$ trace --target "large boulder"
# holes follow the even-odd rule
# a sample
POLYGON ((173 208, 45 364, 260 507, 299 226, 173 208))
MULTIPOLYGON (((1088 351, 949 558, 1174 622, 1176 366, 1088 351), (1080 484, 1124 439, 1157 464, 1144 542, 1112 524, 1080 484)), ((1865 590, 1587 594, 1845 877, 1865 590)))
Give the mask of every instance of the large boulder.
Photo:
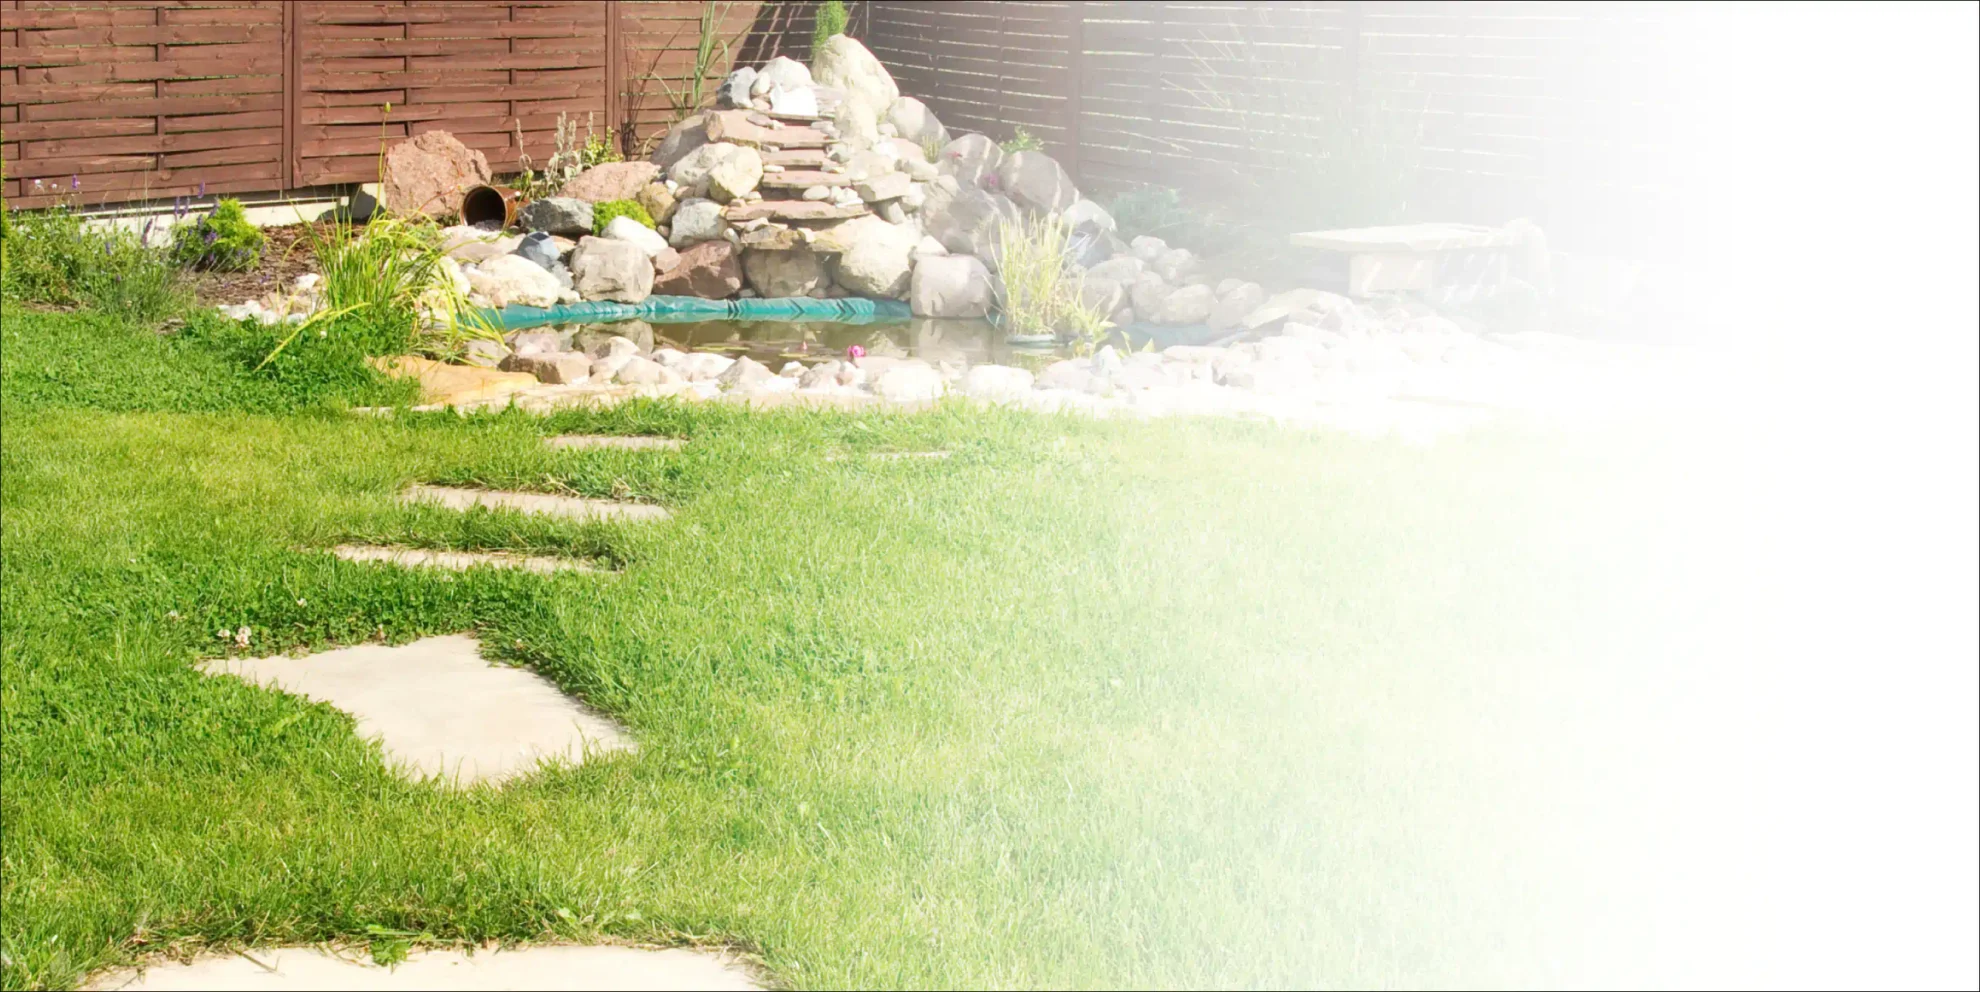
POLYGON ((751 90, 758 76, 758 70, 753 67, 742 67, 734 70, 722 80, 717 89, 716 100, 718 106, 728 108, 749 108, 751 104, 751 90))
POLYGON ((638 244, 608 238, 586 237, 581 239, 571 258, 574 288, 586 300, 609 300, 628 303, 640 302, 650 294, 654 281, 654 275, 649 254, 638 244))
POLYGON ((814 52, 810 71, 812 79, 818 85, 840 89, 846 93, 846 103, 863 96, 876 113, 883 113, 901 96, 898 87, 884 66, 865 46, 853 38, 842 34, 832 36, 814 52))
POLYGON ((762 298, 809 297, 829 281, 822 257, 808 250, 745 250, 742 254, 742 267, 750 285, 762 298))
POLYGON ((723 215, 721 205, 711 200, 696 198, 683 201, 676 210, 671 225, 670 244, 678 248, 701 242, 722 239, 729 226, 723 215))
POLYGON ((631 243, 639 247, 649 258, 671 251, 666 240, 652 229, 627 216, 620 216, 612 219, 598 235, 602 237, 631 243))
POLYGON ((1138 302, 1134 309, 1152 323, 1168 325, 1199 324, 1207 320, 1216 302, 1212 287, 1205 285, 1193 285, 1179 288, 1168 294, 1159 306, 1152 313, 1143 311, 1138 302))
POLYGON ((1081 199, 1062 210, 1062 219, 1067 225, 1075 229, 1089 226, 1102 232, 1111 232, 1116 230, 1116 223, 1110 214, 1095 201, 1088 199, 1081 199))
POLYGON ((669 223, 678 204, 678 198, 661 183, 650 183, 635 194, 635 199, 647 212, 656 225, 664 225, 669 223))
POLYGON ((774 58, 757 70, 756 77, 761 80, 768 80, 772 89, 780 89, 793 91, 812 86, 814 81, 811 71, 802 63, 781 55, 774 58))
POLYGON ((519 222, 526 231, 569 237, 576 237, 591 233, 594 220, 592 203, 569 197, 552 197, 528 203, 519 213, 519 222))
POLYGON ((622 161, 601 164, 581 172, 566 183, 560 191, 561 196, 594 203, 635 198, 642 188, 655 181, 659 173, 659 168, 650 162, 622 161))
MULTIPOLYGON (((667 171, 667 177, 684 189, 695 190, 712 187, 714 175, 719 168, 735 182, 747 176, 753 166, 756 179, 760 180, 762 167, 761 157, 755 149, 727 142, 714 142, 703 145, 684 155, 673 163, 667 171)), ((749 188, 755 188, 752 180, 749 188)))
POLYGON ((466 189, 490 182, 492 175, 485 157, 480 151, 468 148, 446 131, 429 131, 393 146, 385 155, 382 177, 383 202, 391 210, 403 215, 442 217, 459 215, 466 189))
POLYGON ((1107 278, 1094 276, 1089 273, 1079 283, 1079 296, 1082 306, 1102 314, 1112 314, 1126 302, 1126 291, 1120 282, 1107 278))
POLYGON ((743 275, 735 247, 725 239, 701 242, 681 251, 676 266, 654 277, 652 288, 654 295, 689 296, 710 299, 724 299, 733 295, 743 287, 743 275))
POLYGON ((863 92, 853 92, 834 112, 832 119, 839 132, 839 139, 855 149, 870 149, 880 142, 882 136, 879 130, 880 117, 885 111, 885 105, 874 102, 873 98, 863 92))
POLYGON ((964 134, 944 146, 938 154, 935 164, 942 175, 952 176, 965 186, 979 186, 984 176, 995 175, 1004 156, 1002 149, 993 141, 983 134, 964 134))
POLYGON ((993 291, 990 273, 980 260, 970 255, 944 255, 936 257, 921 257, 914 266, 911 278, 909 299, 915 316, 945 318, 985 317, 991 308, 993 291))
POLYGON ((887 110, 884 120, 894 125, 898 138, 918 147, 942 147, 951 141, 947 129, 920 100, 907 96, 900 96, 887 110))
MULTIPOLYGON (((755 190, 763 176, 763 163, 756 149, 740 146, 735 153, 726 155, 708 171, 709 196, 718 202, 726 203, 731 202, 755 190)), ((705 147, 709 148, 733 146, 710 145, 705 147)))
POLYGON ((893 225, 877 217, 855 218, 856 230, 848 232, 850 245, 840 256, 835 277, 838 284, 852 291, 876 298, 903 298, 909 290, 914 250, 922 235, 911 227, 893 225))
POLYGON ((517 244, 513 253, 530 261, 549 271, 556 267, 561 260, 561 253, 549 234, 538 232, 523 237, 517 244))
POLYGON ((1009 201, 972 185, 960 184, 956 178, 945 176, 928 186, 920 213, 921 222, 926 232, 953 253, 973 255, 985 259, 995 257, 999 226, 1015 213, 1009 201))
POLYGON ((651 162, 662 171, 670 170, 674 163, 708 142, 706 114, 698 113, 681 120, 672 127, 652 153, 651 162))
POLYGON ((1243 282, 1220 295, 1206 322, 1215 330, 1225 330, 1239 327, 1248 315, 1260 307, 1266 301, 1266 295, 1262 287, 1254 282, 1243 282))
POLYGON ((557 279, 542 267, 520 256, 514 254, 494 257, 464 271, 470 285, 475 302, 493 308, 515 305, 547 307, 557 304, 562 288, 557 279))
POLYGON ((1088 269, 1088 276, 1108 279, 1125 284, 1132 284, 1142 275, 1146 268, 1146 263, 1133 255, 1122 255, 1095 265, 1088 269))
POLYGON ((1064 210, 1074 205, 1080 198, 1071 178, 1054 159, 1040 151, 1020 151, 1004 157, 997 168, 998 181, 1004 192, 1022 205, 1039 212, 1050 213, 1064 210))
POLYGON ((1031 372, 1020 368, 987 364, 971 367, 958 385, 958 391, 972 398, 992 402, 1006 402, 1021 399, 1031 391, 1035 379, 1031 372))

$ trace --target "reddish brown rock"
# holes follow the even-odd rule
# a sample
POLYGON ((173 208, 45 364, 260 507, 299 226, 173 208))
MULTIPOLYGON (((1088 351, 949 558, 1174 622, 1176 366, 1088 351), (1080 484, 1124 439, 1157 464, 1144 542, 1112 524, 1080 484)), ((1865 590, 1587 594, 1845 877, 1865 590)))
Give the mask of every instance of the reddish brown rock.
POLYGON ((829 140, 825 134, 809 127, 766 127, 750 119, 751 115, 747 111, 731 110, 707 114, 707 136, 710 141, 726 142, 757 148, 772 145, 780 149, 801 148, 824 148, 829 140))
POLYGON ((687 296, 711 299, 724 299, 733 295, 743 287, 743 273, 733 245, 726 240, 703 241, 681 251, 678 263, 654 279, 653 294, 667 296, 687 296))
POLYGON ((837 220, 860 216, 870 212, 863 204, 841 206, 823 201, 763 201, 730 205, 724 212, 725 219, 734 224, 765 217, 777 220, 812 221, 837 220))
POLYGON ((490 182, 491 174, 485 157, 481 152, 467 147, 446 131, 429 131, 397 144, 387 151, 382 175, 384 202, 387 209, 400 214, 439 217, 458 215, 466 189, 490 182))
POLYGON ((604 163, 586 170, 573 178, 562 188, 560 195, 593 203, 625 199, 634 199, 646 186, 659 178, 659 168, 650 162, 633 161, 604 163))

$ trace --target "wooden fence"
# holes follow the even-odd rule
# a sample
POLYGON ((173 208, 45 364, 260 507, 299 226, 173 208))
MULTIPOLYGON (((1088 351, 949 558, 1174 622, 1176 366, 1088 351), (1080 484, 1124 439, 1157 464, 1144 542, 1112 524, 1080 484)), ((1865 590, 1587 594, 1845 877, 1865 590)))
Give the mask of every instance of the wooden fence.
MULTIPOLYGON (((758 64, 779 54, 808 59, 815 2, 738 2, 306 2, 203 0, 0 0, 0 157, 6 160, 4 195, 13 206, 42 206, 70 199, 89 205, 204 193, 265 192, 376 179, 381 143, 440 128, 485 153, 496 172, 516 170, 523 151, 539 166, 548 159, 559 114, 586 122, 633 150, 662 133, 693 97, 702 15, 711 13, 719 42, 700 76, 705 94, 735 64, 758 64)), ((863 26, 864 2, 849 3, 855 32, 863 26)))
POLYGON ((945 123, 1005 139, 1022 125, 1073 171, 1083 188, 1102 190, 1144 183, 1216 191, 1269 189, 1314 199, 1330 192, 1314 186, 1380 186, 1408 173, 1410 216, 1497 223, 1521 216, 1535 219, 1560 243, 1582 250, 1646 257, 1670 254, 1684 224, 1661 173, 1670 127, 1659 90, 1682 65, 1662 54, 1700 11, 1658 3, 1354 2, 1167 0, 956 3, 874 0, 868 12, 866 40, 908 92, 924 99, 945 123), (1338 155, 1350 143, 1354 153, 1315 173, 1313 152, 1338 155))

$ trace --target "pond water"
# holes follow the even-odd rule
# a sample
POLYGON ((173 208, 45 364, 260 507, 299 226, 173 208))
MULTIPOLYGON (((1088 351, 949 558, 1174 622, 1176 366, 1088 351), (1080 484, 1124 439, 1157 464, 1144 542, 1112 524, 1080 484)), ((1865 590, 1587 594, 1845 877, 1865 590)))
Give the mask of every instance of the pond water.
MULTIPOLYGON (((815 362, 844 357, 848 348, 857 345, 870 355, 918 358, 931 362, 953 361, 973 365, 990 363, 1036 369, 1074 354, 1070 344, 1013 344, 1006 333, 986 320, 917 318, 911 321, 866 323, 721 320, 682 322, 629 321, 559 325, 538 328, 571 335, 572 348, 587 350, 613 336, 627 337, 646 351, 663 347, 747 356, 775 369, 792 360, 815 362)), ((1151 341, 1148 331, 1155 331, 1154 347, 1197 342, 1183 337, 1173 341, 1163 330, 1137 327, 1116 336, 1112 343, 1138 350, 1151 341)))
POLYGON ((986 320, 917 319, 909 322, 865 323, 723 320, 691 322, 650 322, 641 320, 546 327, 572 336, 572 346, 584 351, 614 335, 629 338, 645 351, 663 347, 747 356, 775 369, 790 360, 815 362, 844 357, 848 348, 857 345, 871 355, 921 358, 930 362, 959 361, 972 365, 985 363, 1030 365, 1052 361, 1070 354, 1068 348, 1013 348, 1004 333, 986 320))

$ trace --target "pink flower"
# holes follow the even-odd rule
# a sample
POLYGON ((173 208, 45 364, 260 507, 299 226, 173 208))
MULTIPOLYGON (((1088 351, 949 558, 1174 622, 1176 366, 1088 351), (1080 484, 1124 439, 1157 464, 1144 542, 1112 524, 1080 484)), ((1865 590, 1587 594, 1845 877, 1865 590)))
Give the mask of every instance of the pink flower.
POLYGON ((855 360, 865 357, 866 351, 862 345, 855 344, 847 347, 846 354, 848 360, 855 360))

